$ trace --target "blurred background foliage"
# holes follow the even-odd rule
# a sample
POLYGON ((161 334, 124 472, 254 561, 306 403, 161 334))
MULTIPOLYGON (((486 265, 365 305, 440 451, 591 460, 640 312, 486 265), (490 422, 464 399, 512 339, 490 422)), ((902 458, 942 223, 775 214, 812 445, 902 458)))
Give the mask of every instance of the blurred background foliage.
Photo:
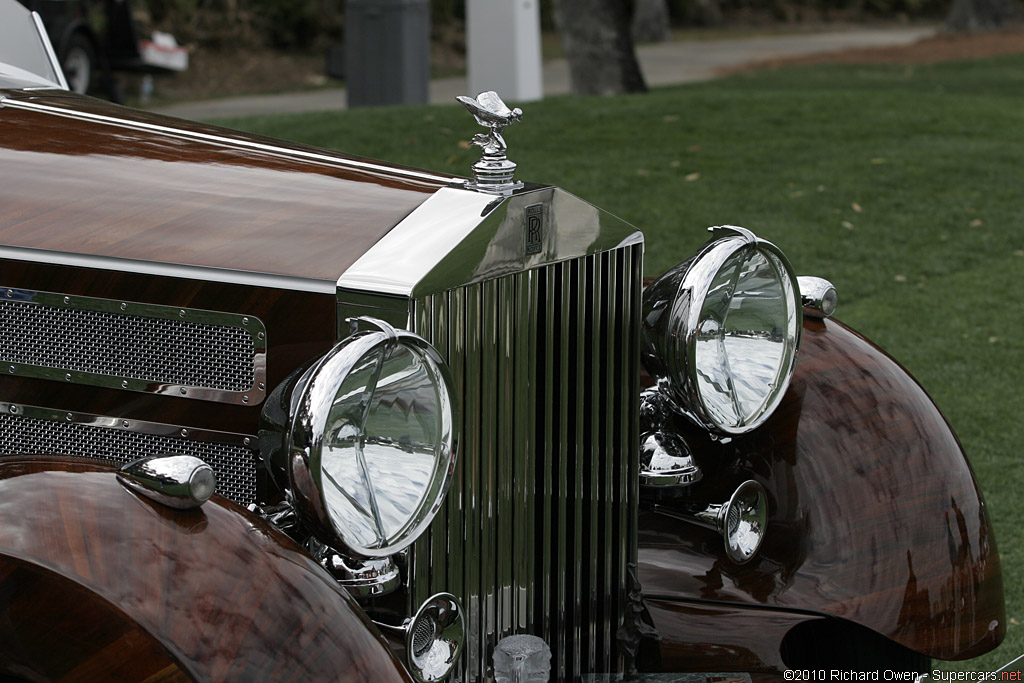
MULTIPOLYGON (((265 46, 280 49, 301 48, 318 49, 343 38, 345 0, 137 0, 134 4, 140 24, 173 33, 180 43, 215 49, 265 46)), ((879 20, 939 19, 949 10, 949 0, 666 0, 671 21, 675 28, 704 27, 718 25, 763 25, 767 24, 879 20)), ((432 20, 435 32, 446 36, 461 35, 466 13, 466 0, 431 0, 432 20)), ((542 28, 554 32, 553 0, 540 0, 542 28)))

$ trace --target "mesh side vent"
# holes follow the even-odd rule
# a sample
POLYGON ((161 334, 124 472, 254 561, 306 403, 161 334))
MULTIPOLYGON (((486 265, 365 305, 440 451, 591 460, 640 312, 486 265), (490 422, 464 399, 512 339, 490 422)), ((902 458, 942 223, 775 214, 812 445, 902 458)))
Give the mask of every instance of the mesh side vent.
POLYGON ((103 311, 63 308, 22 301, 2 300, 0 304, 0 360, 5 363, 22 364, 112 377, 137 379, 147 382, 234 392, 249 391, 255 384, 255 346, 250 332, 242 327, 207 324, 179 320, 114 314, 103 311))
POLYGON ((108 459, 122 464, 139 457, 171 452, 192 455, 203 460, 213 468, 217 475, 217 492, 242 505, 253 501, 255 493, 255 468, 253 454, 246 447, 203 441, 193 441, 165 436, 85 424, 23 417, 19 415, 0 414, 0 455, 47 453, 59 453, 77 456, 108 459))

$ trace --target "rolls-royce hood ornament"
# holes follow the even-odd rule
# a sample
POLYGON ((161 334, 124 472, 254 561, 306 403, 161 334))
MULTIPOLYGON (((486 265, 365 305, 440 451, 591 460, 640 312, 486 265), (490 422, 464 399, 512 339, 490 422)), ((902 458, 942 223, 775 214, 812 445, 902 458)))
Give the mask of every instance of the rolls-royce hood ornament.
POLYGON ((507 146, 502 134, 504 128, 521 120, 523 111, 518 108, 509 108, 494 91, 488 91, 479 94, 476 99, 466 96, 456 97, 474 117, 479 124, 489 129, 487 133, 477 133, 470 142, 482 148, 483 152, 481 159, 472 165, 475 180, 466 186, 472 189, 495 194, 509 194, 514 190, 522 187, 522 183, 513 180, 514 174, 517 164, 507 159, 506 152, 507 146))

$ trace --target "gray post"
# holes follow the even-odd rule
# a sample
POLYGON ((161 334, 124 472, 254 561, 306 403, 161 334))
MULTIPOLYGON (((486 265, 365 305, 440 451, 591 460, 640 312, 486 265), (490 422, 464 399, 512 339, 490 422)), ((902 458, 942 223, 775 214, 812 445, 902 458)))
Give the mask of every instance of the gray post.
POLYGON ((540 0, 467 0, 466 10, 467 14, 468 83, 471 96, 492 89, 508 101, 533 101, 543 99, 543 89, 540 38, 540 0))
POLYGON ((429 99, 430 57, 430 0, 347 0, 345 19, 346 53, 346 86, 349 107, 415 104, 426 104, 429 99))

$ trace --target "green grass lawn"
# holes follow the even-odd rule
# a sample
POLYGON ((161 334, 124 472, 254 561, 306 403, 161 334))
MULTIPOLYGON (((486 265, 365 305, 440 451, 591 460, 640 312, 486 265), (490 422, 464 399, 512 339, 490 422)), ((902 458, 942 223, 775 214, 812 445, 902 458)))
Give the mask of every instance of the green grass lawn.
MULTIPOLYGON (((641 96, 578 99, 566 97, 525 105, 524 121, 505 132, 521 178, 557 184, 641 227, 647 235, 647 273, 658 274, 703 243, 708 225, 730 223, 747 227, 784 248, 798 273, 819 275, 834 281, 841 296, 838 316, 878 342, 911 370, 941 406, 961 438, 985 492, 998 537, 1007 595, 1008 638, 993 654, 954 667, 992 671, 1024 651, 1024 516, 1016 493, 1024 488, 1022 397, 1024 389, 1024 229, 1024 56, 927 66, 811 66, 743 74, 705 84, 660 90, 641 96)), ((478 127, 460 106, 370 110, 227 121, 230 126, 464 176, 479 153, 463 146, 478 127)))

